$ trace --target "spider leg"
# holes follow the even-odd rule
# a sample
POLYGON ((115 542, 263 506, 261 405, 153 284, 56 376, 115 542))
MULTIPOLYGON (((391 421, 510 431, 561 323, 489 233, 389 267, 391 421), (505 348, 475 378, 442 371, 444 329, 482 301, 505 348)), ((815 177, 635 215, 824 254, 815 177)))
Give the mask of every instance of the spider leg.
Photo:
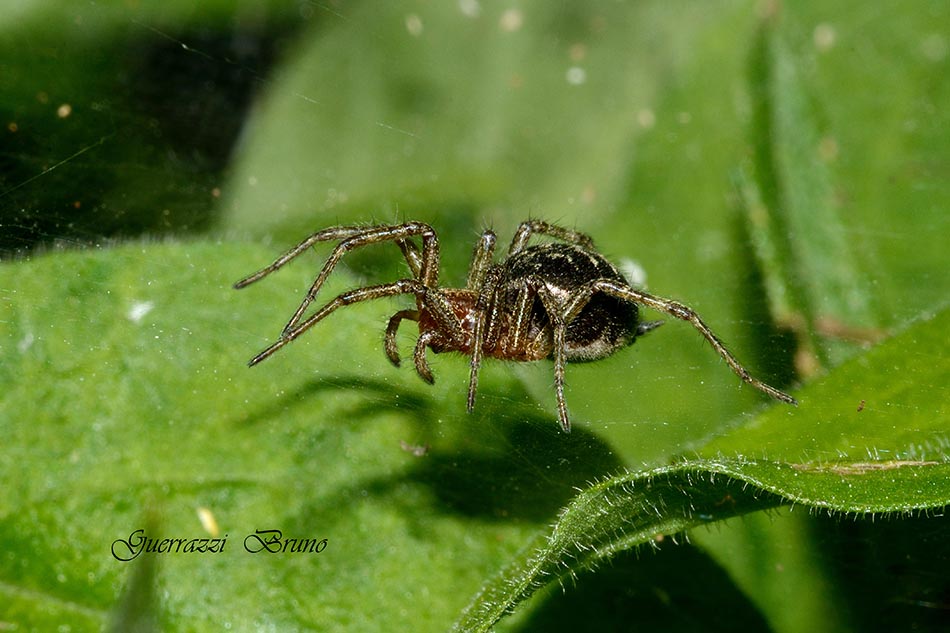
MULTIPOLYGON (((424 286, 435 287, 437 282, 439 250, 436 235, 431 226, 421 223, 411 222, 406 224, 391 226, 387 225, 365 228, 362 233, 347 238, 336 246, 302 302, 281 333, 285 335, 295 328, 328 276, 344 254, 356 248, 370 244, 391 240, 396 240, 398 244, 405 243, 407 237, 418 235, 423 236, 423 250, 418 278, 424 286)), ((415 259, 409 254, 415 252, 415 247, 401 246, 411 269, 415 259)))
POLYGON ((494 252, 496 240, 496 234, 490 230, 486 230, 482 234, 474 249, 472 259, 470 265, 467 279, 466 288, 478 292, 483 287, 486 274, 490 266, 494 252))
POLYGON ((429 290, 416 279, 403 279, 389 284, 370 286, 349 291, 339 295, 289 331, 282 335, 280 339, 249 361, 248 366, 254 366, 269 357, 284 346, 294 340, 338 308, 358 302, 403 294, 414 294, 418 297, 422 296, 424 301, 429 290))
POLYGON ((466 286, 467 289, 478 293, 474 313, 474 319, 471 348, 469 389, 467 399, 467 409, 469 413, 473 410, 477 390, 478 376, 486 338, 489 306, 494 306, 494 298, 498 280, 501 274, 501 268, 491 266, 497 236, 490 230, 486 230, 482 234, 474 249, 466 286))
POLYGON ((342 240, 333 250, 299 306, 282 331, 282 338, 295 329, 327 278, 345 253, 360 247, 386 241, 396 241, 403 253, 416 278, 424 285, 431 288, 436 287, 438 279, 439 247, 435 231, 427 223, 409 222, 401 225, 383 225, 367 227, 344 226, 327 229, 314 234, 286 253, 269 266, 237 283, 235 288, 242 288, 275 271, 317 242, 338 239, 342 240), (409 245, 408 238, 421 235, 423 243, 421 256, 414 245, 409 245), (418 275, 415 270, 418 264, 418 275))
POLYGON ((485 335, 485 312, 476 313, 475 319, 471 351, 470 368, 470 377, 467 398, 467 410, 469 414, 473 411, 476 396, 478 381, 478 374, 481 362, 483 347, 482 341, 485 335))
POLYGON ((352 226, 338 226, 325 229, 314 233, 298 244, 277 258, 273 263, 242 279, 234 284, 234 289, 241 289, 276 271, 319 242, 348 238, 366 231, 366 227, 352 226))
POLYGON ((576 244, 589 250, 593 249, 593 240, 586 234, 567 229, 539 220, 528 220, 520 224, 517 230, 509 248, 509 256, 522 251, 532 234, 543 234, 569 243, 576 244))
MULTIPOLYGON (((745 369, 707 325, 691 308, 673 300, 658 297, 611 280, 595 280, 585 289, 584 294, 598 292, 602 292, 620 299, 644 305, 650 308, 688 322, 702 334, 740 379, 775 399, 794 405, 798 404, 795 398, 755 378, 745 369)), ((579 297, 581 292, 574 296, 579 297)), ((581 299, 576 298, 575 303, 581 299)))
POLYGON ((415 244, 409 240, 397 240, 397 244, 402 252, 412 273, 413 277, 419 278, 421 272, 422 262, 421 254, 415 244))
MULTIPOLYGON (((469 389, 467 399, 467 410, 470 414, 474 407, 477 389, 478 377, 481 361, 487 341, 497 334, 499 323, 497 302, 496 300, 498 283, 503 273, 502 267, 488 267, 484 273, 479 273, 480 278, 478 290, 479 294, 475 304, 471 348, 469 389)), ((494 234, 490 239, 486 239, 487 232, 483 236, 482 244, 491 249, 494 244, 494 234)), ((478 259, 479 252, 477 249, 475 259, 478 259)))
POLYGON ((420 313, 416 310, 401 310, 392 316, 389 321, 386 329, 384 350, 387 356, 394 366, 400 366, 400 359, 396 339, 396 335, 399 326, 402 320, 407 319, 413 321, 418 321, 420 313))
POLYGON ((542 278, 535 276, 528 276, 523 282, 514 301, 514 311, 508 350, 524 350, 526 345, 523 341, 527 334, 535 298, 539 298, 544 309, 547 313, 551 328, 553 341, 552 354, 554 363, 555 387, 559 421, 563 431, 569 434, 571 427, 565 399, 566 338, 567 326, 574 315, 570 315, 570 304, 564 306, 555 295, 549 291, 542 278))
POLYGON ((514 319, 510 335, 509 349, 516 350, 524 349, 525 344, 524 340, 527 336, 527 332, 530 321, 530 315, 537 292, 535 288, 538 283, 544 283, 533 279, 531 283, 527 283, 518 289, 516 296, 513 302, 514 319))
POLYGON ((560 424, 565 433, 569 433, 572 429, 568 414, 564 392, 565 386, 565 377, 566 355, 565 351, 567 326, 566 311, 542 282, 537 284, 537 293, 549 317, 553 333, 553 352, 556 399, 560 424))

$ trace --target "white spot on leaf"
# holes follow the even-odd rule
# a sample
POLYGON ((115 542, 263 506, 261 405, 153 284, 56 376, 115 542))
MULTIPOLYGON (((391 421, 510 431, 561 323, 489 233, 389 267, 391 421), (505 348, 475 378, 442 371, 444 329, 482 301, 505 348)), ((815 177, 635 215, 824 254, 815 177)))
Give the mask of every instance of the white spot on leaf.
POLYGON ((154 302, 150 301, 143 302, 137 302, 132 305, 127 314, 127 318, 134 323, 138 324, 154 308, 154 302))
POLYGON ((409 34, 414 37, 417 37, 421 35, 423 30, 423 24, 419 15, 415 14, 410 14, 406 16, 405 21, 406 28, 409 34))
POLYGON ((505 11, 502 15, 499 22, 501 29, 506 32, 514 32, 520 30, 523 24, 523 14, 520 10, 512 8, 505 11))
POLYGON ((24 336, 17 344, 17 349, 21 354, 26 352, 32 345, 35 340, 33 333, 27 332, 24 336))
POLYGON ((647 281, 647 275, 646 271, 640 263, 632 259, 624 258, 619 260, 619 269, 630 285, 636 288, 645 288, 647 281))
POLYGON ((481 7, 478 0, 459 0, 459 7, 462 13, 466 16, 472 18, 478 17, 481 12, 481 7))
POLYGON ((586 82, 586 72, 582 67, 576 66, 572 66, 567 70, 566 77, 567 82, 572 85, 580 85, 586 82))

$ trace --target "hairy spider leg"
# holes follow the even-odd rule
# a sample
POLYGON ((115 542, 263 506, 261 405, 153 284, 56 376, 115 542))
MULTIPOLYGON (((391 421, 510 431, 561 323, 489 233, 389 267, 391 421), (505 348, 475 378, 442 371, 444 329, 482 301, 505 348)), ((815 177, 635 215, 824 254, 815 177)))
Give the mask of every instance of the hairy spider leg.
POLYGON ((370 244, 387 241, 397 241, 414 275, 425 286, 435 288, 438 281, 439 247, 435 231, 427 223, 409 222, 401 225, 385 225, 373 227, 361 227, 349 226, 335 227, 315 233, 276 260, 273 264, 237 283, 235 287, 240 289, 275 271, 318 242, 338 239, 342 240, 333 250, 301 303, 282 331, 281 338, 285 337, 295 329, 322 286, 343 255, 352 250, 370 244), (408 245, 407 237, 422 236, 423 246, 421 256, 417 257, 418 253, 414 245, 408 245))
POLYGON ((586 302, 598 291, 620 299, 640 304, 688 322, 702 334, 740 379, 775 399, 797 406, 797 399, 755 378, 745 369, 707 325, 691 308, 673 300, 663 298, 605 279, 599 279, 576 291, 573 303, 586 302))
MULTIPOLYGON (((393 240, 400 244, 404 254, 413 252, 414 247, 401 246, 409 236, 422 235, 423 247, 419 272, 416 277, 424 286, 435 289, 438 279, 439 247, 436 235, 432 227, 426 224, 413 222, 400 225, 383 226, 364 228, 363 232, 345 239, 334 248, 301 304, 282 331, 282 336, 288 335, 296 326, 326 280, 339 261, 347 252, 366 245, 393 240)), ((412 270, 415 262, 414 258, 409 254, 407 261, 412 270)))
MULTIPOLYGON (((564 389, 566 378, 566 337, 567 327, 584 309, 597 291, 596 286, 599 281, 610 281, 608 280, 596 280, 574 291, 566 304, 559 304, 558 300, 549 292, 541 279, 535 278, 529 281, 539 289, 538 293, 551 322, 553 333, 553 339, 555 386, 559 418, 562 428, 566 432, 570 432, 571 427, 567 411, 564 389)), ((640 336, 662 325, 664 321, 650 321, 638 324, 635 336, 640 336)))
POLYGON ((413 277, 420 278, 422 263, 422 258, 418 248, 415 243, 407 239, 397 240, 397 244, 402 252, 412 273, 413 277))
POLYGON ((496 241, 496 236, 494 232, 490 230, 485 230, 474 247, 466 284, 467 289, 480 293, 484 285, 485 277, 493 259, 496 241))
MULTIPOLYGON (((558 406, 558 417, 563 430, 569 433, 571 428, 564 393, 566 356, 566 329, 569 322, 576 314, 571 315, 569 319, 563 318, 564 310, 559 310, 558 299, 549 292, 543 280, 536 277, 527 277, 522 287, 518 289, 514 304, 513 319, 506 343, 506 350, 516 351, 525 349, 527 344, 525 340, 530 323, 535 297, 540 298, 543 307, 548 314, 552 326, 555 370, 555 388, 558 406)), ((477 382, 477 371, 481 356, 481 347, 494 345, 501 336, 502 323, 498 313, 496 294, 498 278, 504 273, 500 267, 489 270, 484 287, 492 289, 483 294, 485 306, 478 312, 476 323, 476 339, 481 341, 478 355, 473 354, 468 405, 469 412, 473 409, 477 382), (484 331, 486 320, 488 324, 488 332, 484 331)))
POLYGON ((592 250, 594 246, 592 238, 586 234, 567 229, 539 220, 528 220, 520 224, 513 238, 509 248, 509 256, 520 252, 525 246, 530 237, 534 234, 542 234, 592 250))
MULTIPOLYGON (((484 232, 475 247, 469 270, 466 288, 478 292, 484 282, 485 272, 491 263, 496 237, 492 231, 488 230, 484 232)), ((400 363, 395 337, 402 320, 418 321, 419 317, 418 311, 410 310, 403 310, 393 315, 388 324, 386 332, 385 347, 387 356, 397 368, 400 363)), ((417 247, 412 241, 403 239, 397 242, 414 276, 419 277, 421 270, 421 256, 417 247)))
MULTIPOLYGON (((552 328, 555 384, 559 420, 563 430, 569 433, 571 428, 564 392, 566 367, 566 328, 582 311, 596 293, 601 292, 622 300, 640 304, 689 322, 712 344, 714 348, 741 379, 772 397, 797 406, 797 401, 792 397, 753 377, 725 347, 720 340, 693 310, 682 304, 633 289, 608 279, 595 280, 575 290, 567 304, 561 305, 539 278, 527 278, 525 289, 521 294, 516 310, 515 333, 517 338, 522 323, 528 319, 535 294, 539 297, 545 310, 548 314, 552 328)), ((664 321, 651 321, 638 324, 636 335, 640 336, 662 325, 664 321)))
POLYGON ((477 293, 474 314, 470 364, 470 376, 467 403, 468 412, 473 411, 477 389, 478 377, 486 335, 486 324, 490 307, 495 305, 494 297, 502 269, 491 265, 496 242, 496 235, 490 230, 486 230, 482 234, 474 249, 469 271, 466 288, 477 293))
POLYGON ((565 386, 566 344, 566 333, 568 320, 565 314, 558 310, 558 301, 542 282, 539 280, 534 282, 537 286, 537 293, 543 306, 548 314, 553 333, 554 370, 555 378, 555 391, 560 424, 565 433, 570 433, 571 425, 568 415, 564 390, 565 386))
POLYGON ((271 264, 233 284, 235 289, 241 289, 276 271, 319 242, 340 239, 345 239, 366 230, 365 227, 353 226, 338 226, 325 229, 314 233, 280 256, 271 264))
MULTIPOLYGON (((564 394, 566 378, 566 343, 567 327, 580 313, 591 297, 584 301, 578 301, 575 294, 567 305, 562 305, 555 295, 549 291, 543 279, 535 276, 525 278, 525 283, 519 291, 515 303, 513 330, 511 336, 510 349, 519 350, 524 348, 527 343, 523 340, 526 336, 535 297, 539 298, 550 322, 552 333, 552 347, 554 366, 555 389, 559 421, 562 428, 567 434, 572 430, 564 394)), ((649 329, 657 327, 663 322, 651 322, 649 329)))
POLYGON ((525 340, 530 323, 530 318, 533 307, 535 297, 537 293, 533 286, 524 285, 519 289, 514 304, 514 317, 513 326, 509 335, 508 349, 513 350, 520 350, 524 349, 526 344, 525 340))
POLYGON ((289 332, 249 361, 248 366, 254 366, 269 357, 284 346, 294 340, 338 308, 358 302, 403 294, 414 294, 439 323, 460 343, 463 339, 462 330, 450 307, 441 292, 425 287, 418 279, 403 279, 392 283, 359 288, 341 294, 315 312, 289 332))

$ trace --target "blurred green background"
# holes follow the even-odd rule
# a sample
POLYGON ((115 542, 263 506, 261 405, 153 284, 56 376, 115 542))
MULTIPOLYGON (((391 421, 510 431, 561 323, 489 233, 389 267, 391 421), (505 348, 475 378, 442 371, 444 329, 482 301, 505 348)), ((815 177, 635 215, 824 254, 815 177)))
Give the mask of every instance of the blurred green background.
MULTIPOLYGON (((436 388, 389 366, 379 349, 385 318, 407 302, 353 308, 249 374, 242 364, 277 335, 321 261, 316 255, 234 297, 228 286, 315 230, 338 223, 428 221, 440 232, 445 285, 461 285, 477 234, 491 226, 504 243, 521 220, 536 216, 587 232, 609 258, 641 276, 649 290, 693 306, 758 377, 787 390, 820 376, 921 316, 945 308, 950 286, 945 243, 950 229, 950 4, 936 0, 885 6, 854 2, 425 2, 0 2, 0 255, 4 260, 4 354, 46 336, 45 356, 5 364, 1 423, 21 460, 4 475, 21 480, 49 472, 99 418, 134 428, 86 448, 108 468, 85 470, 86 505, 52 517, 49 494, 68 478, 5 497, 2 528, 17 544, 3 574, 9 597, 46 589, 58 577, 55 551, 17 535, 97 514, 104 544, 127 533, 149 503, 163 505, 180 532, 192 529, 154 471, 158 460, 199 489, 214 470, 201 440, 182 453, 175 445, 179 429, 155 430, 177 406, 191 413, 171 416, 207 443, 232 442, 213 465, 234 478, 213 493, 239 517, 273 516, 280 494, 272 489, 255 502, 238 502, 245 469, 323 478, 314 502, 303 484, 296 526, 305 531, 321 510, 369 488, 382 511, 348 509, 329 537, 362 521, 390 537, 404 530, 425 544, 429 525, 382 529, 420 511, 409 501, 431 493, 447 539, 392 555, 393 543, 379 545, 385 566, 363 561, 315 606, 266 612, 259 621, 346 631, 359 604, 400 575, 422 584, 429 566, 406 567, 423 554, 436 560, 474 529, 467 577, 448 564, 441 573, 458 584, 438 595, 381 593, 379 619, 359 630, 386 630, 397 623, 442 631, 480 585, 535 531, 549 524, 574 487, 618 470, 666 463, 751 420, 768 402, 738 380, 687 325, 671 323, 610 359, 568 369, 568 402, 577 431, 569 440, 557 435, 550 364, 488 366, 474 417, 464 415, 465 360, 435 357, 436 388), (107 317, 151 301, 171 306, 150 325, 165 345, 157 347, 107 317), (266 444, 251 427, 236 435, 228 410, 241 402, 271 425, 266 444), (434 446, 427 467, 405 466, 400 439, 434 446), (120 495, 99 481, 119 479, 131 470, 139 482, 120 495), (90 259, 49 250, 105 246, 90 259), (381 422, 340 432, 340 417, 381 422), (99 340, 97 356, 66 342, 99 340), (42 570, 23 561, 47 555, 42 570), (288 437, 307 441, 287 452, 288 437)), ((128 578, 97 542, 65 575, 79 575, 92 560, 99 570, 86 587, 73 584, 23 613, 70 612, 61 603, 86 605, 91 629, 105 623, 128 578)), ((840 618, 823 619, 842 603, 808 599, 816 615, 797 622, 745 581, 750 620, 779 630, 845 629, 859 621, 856 597, 840 618)), ((331 290, 403 276, 396 249, 379 247, 350 257, 331 290)), ((189 610, 181 597, 162 602, 170 626, 198 629, 234 604, 220 595, 189 610)), ((827 550, 850 530, 794 517, 774 529, 807 544, 813 531, 827 550)), ((840 567, 805 561, 799 586, 833 584, 840 567)), ((768 550, 760 517, 732 531, 768 550)), ((312 568, 263 569, 274 587, 312 568)), ((352 551, 326 564, 324 578, 367 553, 352 551)), ((946 595, 916 612, 924 625, 946 605, 946 595)), ((814 415, 834 415, 842 402, 811 402, 814 415)), ((733 576, 776 564, 769 551, 733 576)), ((920 441, 945 451, 946 433, 932 431, 920 441)), ((527 624, 550 630, 543 602, 527 624)), ((190 510, 204 494, 191 489, 179 503, 190 510)), ((242 577, 243 596, 254 592, 254 579, 242 577)), ((895 539, 858 534, 864 544, 895 539)))

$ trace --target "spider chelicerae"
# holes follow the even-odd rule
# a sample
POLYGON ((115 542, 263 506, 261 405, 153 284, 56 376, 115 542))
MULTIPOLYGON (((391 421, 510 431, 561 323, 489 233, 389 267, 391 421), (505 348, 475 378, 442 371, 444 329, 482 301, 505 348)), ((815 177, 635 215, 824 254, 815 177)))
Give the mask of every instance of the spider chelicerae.
POLYGON ((795 405, 796 399, 751 376, 698 315, 686 305, 632 288, 618 270, 595 250, 590 236, 535 219, 520 223, 503 262, 493 262, 497 235, 486 229, 475 246, 465 288, 443 288, 439 286, 439 241, 432 226, 419 222, 371 226, 335 226, 314 233, 261 270, 234 284, 238 290, 271 274, 319 242, 338 242, 277 341, 249 361, 250 367, 260 363, 339 308, 357 302, 404 294, 415 295, 416 308, 397 311, 390 319, 385 333, 385 353, 394 366, 401 364, 395 337, 402 320, 416 321, 420 332, 412 355, 417 372, 428 384, 434 381, 425 353, 460 352, 471 357, 467 407, 471 412, 475 401, 479 368, 484 357, 515 361, 553 359, 558 416, 562 429, 569 433, 571 426, 564 395, 565 363, 594 361, 608 356, 664 322, 640 320, 639 305, 691 323, 743 381, 776 399, 795 405), (357 288, 340 294, 308 317, 303 316, 334 268, 348 251, 380 242, 394 242, 401 250, 412 276, 388 283, 357 288), (527 245, 533 235, 553 237, 553 242, 527 245))

